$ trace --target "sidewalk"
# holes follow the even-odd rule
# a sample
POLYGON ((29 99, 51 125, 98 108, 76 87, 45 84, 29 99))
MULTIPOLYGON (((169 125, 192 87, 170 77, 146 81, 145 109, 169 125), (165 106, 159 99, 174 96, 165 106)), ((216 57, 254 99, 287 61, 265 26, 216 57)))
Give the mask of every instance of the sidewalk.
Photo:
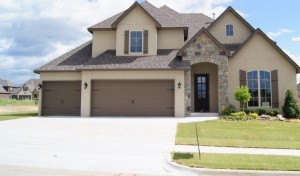
MULTIPOLYGON (((204 153, 215 153, 234 154, 256 154, 273 155, 277 155, 296 156, 300 156, 300 150, 286 149, 273 149, 253 148, 245 148, 225 147, 218 147, 204 146, 200 146, 200 151, 204 153)), ((193 152, 197 153, 198 152, 198 148, 197 146, 185 145, 175 145, 174 148, 174 152, 193 152)))

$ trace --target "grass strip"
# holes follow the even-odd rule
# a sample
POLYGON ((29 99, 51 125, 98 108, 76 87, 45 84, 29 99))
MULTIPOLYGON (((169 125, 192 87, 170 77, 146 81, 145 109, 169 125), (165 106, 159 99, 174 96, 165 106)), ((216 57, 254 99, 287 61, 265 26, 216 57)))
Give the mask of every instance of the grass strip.
POLYGON ((204 153, 201 154, 201 160, 199 160, 198 153, 173 153, 173 161, 179 164, 191 167, 201 168, 222 169, 227 169, 250 170, 262 170, 285 171, 299 171, 300 169, 299 165, 300 161, 300 156, 289 156, 267 155, 260 155, 238 154, 226 154, 204 153))

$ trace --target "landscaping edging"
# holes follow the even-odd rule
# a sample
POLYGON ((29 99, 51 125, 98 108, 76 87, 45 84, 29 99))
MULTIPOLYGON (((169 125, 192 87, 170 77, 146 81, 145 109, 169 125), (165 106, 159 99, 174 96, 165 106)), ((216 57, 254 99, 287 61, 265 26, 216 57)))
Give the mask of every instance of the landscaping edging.
POLYGON ((216 175, 229 176, 233 175, 246 176, 253 175, 260 176, 274 176, 272 175, 279 176, 283 175, 287 176, 291 176, 300 175, 300 171, 278 171, 258 170, 241 170, 221 169, 217 169, 197 168, 192 168, 187 166, 181 165, 177 163, 172 161, 172 156, 170 153, 167 158, 167 162, 168 164, 171 168, 180 172, 184 172, 188 174, 190 173, 192 175, 200 175, 198 174, 205 175, 216 175))

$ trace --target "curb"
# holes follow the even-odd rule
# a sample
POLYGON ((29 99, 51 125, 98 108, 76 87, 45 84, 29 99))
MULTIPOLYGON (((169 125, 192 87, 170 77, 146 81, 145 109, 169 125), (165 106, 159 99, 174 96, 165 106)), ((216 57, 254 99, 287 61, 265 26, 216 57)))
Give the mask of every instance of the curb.
POLYGON ((186 173, 185 176, 188 174, 191 175, 208 175, 210 176, 215 175, 230 176, 234 175, 245 176, 253 175, 258 176, 283 176, 281 175, 288 176, 298 176, 300 175, 300 171, 278 171, 258 170, 243 170, 223 169, 217 169, 197 168, 193 168, 186 166, 181 165, 172 161, 171 153, 167 157, 167 162, 169 166, 170 167, 175 170, 178 171, 183 174, 184 173, 186 173))

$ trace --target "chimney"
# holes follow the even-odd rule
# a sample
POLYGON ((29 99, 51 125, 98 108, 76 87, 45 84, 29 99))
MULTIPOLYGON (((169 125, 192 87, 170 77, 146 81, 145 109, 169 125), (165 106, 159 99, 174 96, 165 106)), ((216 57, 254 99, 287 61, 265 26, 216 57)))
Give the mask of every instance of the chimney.
POLYGON ((215 19, 215 13, 211 14, 213 15, 213 22, 215 19))

